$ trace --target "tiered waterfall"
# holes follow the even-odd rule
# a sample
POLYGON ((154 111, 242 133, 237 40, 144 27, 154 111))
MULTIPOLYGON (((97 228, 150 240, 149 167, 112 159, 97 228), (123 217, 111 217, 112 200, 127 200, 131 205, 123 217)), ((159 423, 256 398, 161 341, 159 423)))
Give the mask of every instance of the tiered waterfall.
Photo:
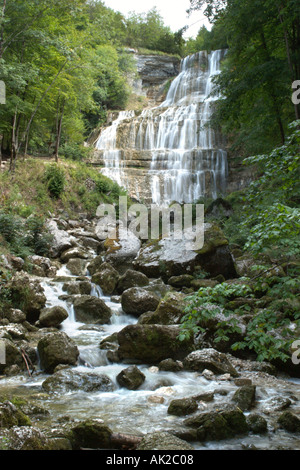
POLYGON ((103 173, 119 183, 127 189, 130 195, 137 199, 161 205, 173 202, 188 203, 194 202, 205 196, 216 198, 218 194, 223 194, 226 188, 227 166, 227 156, 224 142, 221 135, 208 125, 217 96, 213 95, 213 77, 220 72, 220 63, 224 55, 224 51, 218 50, 210 53, 203 51, 187 57, 182 60, 180 73, 172 82, 164 102, 156 107, 144 109, 142 113, 131 111, 122 111, 112 125, 102 131, 96 143, 97 154, 103 165, 103 173))

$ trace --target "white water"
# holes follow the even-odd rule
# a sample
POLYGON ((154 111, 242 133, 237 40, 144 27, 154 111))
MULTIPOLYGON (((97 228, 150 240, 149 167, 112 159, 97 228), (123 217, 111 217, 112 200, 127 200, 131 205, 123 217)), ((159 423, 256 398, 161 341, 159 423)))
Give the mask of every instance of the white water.
MULTIPOLYGON (((135 149, 141 157, 146 152, 151 152, 151 159, 150 168, 144 182, 140 185, 150 185, 152 202, 160 205, 169 204, 173 201, 189 203, 194 202, 205 196, 215 198, 226 190, 227 168, 227 156, 221 136, 208 126, 212 113, 214 101, 220 97, 212 95, 213 89, 213 77, 220 72, 220 63, 225 51, 217 50, 208 54, 204 51, 187 57, 182 61, 180 74, 172 82, 165 101, 158 107, 145 109, 138 119, 132 111, 121 112, 118 118, 113 125, 102 132, 96 144, 96 148, 103 151, 103 158, 105 165, 104 173, 128 189, 132 183, 126 175, 126 158, 131 159, 129 150, 135 149), (117 142, 118 129, 122 129, 124 142, 117 142), (130 123, 126 134, 123 123, 125 119, 129 119, 130 123), (122 146, 122 152, 118 146, 122 146)), ((134 193, 145 192, 145 188, 141 187, 134 193)))

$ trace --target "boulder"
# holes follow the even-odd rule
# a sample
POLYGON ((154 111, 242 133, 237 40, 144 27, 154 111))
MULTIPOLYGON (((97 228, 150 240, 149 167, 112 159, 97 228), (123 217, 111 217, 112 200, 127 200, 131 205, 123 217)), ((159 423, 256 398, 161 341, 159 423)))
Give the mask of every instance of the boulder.
POLYGON ((85 392, 96 392, 101 391, 105 392, 109 391, 113 391, 115 387, 111 379, 107 375, 89 372, 87 373, 74 370, 67 368, 68 369, 63 369, 56 372, 45 380, 42 384, 43 389, 48 392, 52 392, 61 393, 78 390, 85 392))
POLYGON ((300 418, 293 413, 289 411, 284 411, 279 417, 277 421, 280 428, 282 428, 289 432, 294 433, 299 433, 300 431, 300 418))
POLYGON ((68 313, 63 307, 59 306, 55 306, 51 308, 42 309, 39 319, 39 324, 44 327, 58 327, 64 320, 68 318, 68 313))
POLYGON ((167 412, 170 414, 178 416, 184 416, 190 414, 194 412, 198 409, 198 405, 196 400, 193 398, 182 398, 180 399, 175 399, 170 402, 167 412))
POLYGON ((199 249, 193 249, 184 238, 176 240, 175 235, 153 242, 153 241, 142 247, 133 262, 134 268, 153 278, 161 277, 166 281, 171 277, 186 274, 191 275, 195 268, 200 265, 205 272, 211 277, 222 275, 227 279, 233 278, 237 276, 233 259, 228 246, 228 241, 219 227, 215 224, 204 224, 204 245, 199 249))
POLYGON ((159 370, 164 371, 178 372, 183 370, 183 363, 180 361, 176 361, 170 358, 169 358, 160 362, 158 365, 159 370))
POLYGON ((132 287, 123 292, 121 299, 121 303, 123 311, 128 314, 133 316, 138 317, 142 314, 148 311, 154 311, 159 303, 159 298, 154 294, 150 292, 143 288, 137 287, 132 287))
POLYGON ((112 267, 109 263, 105 262, 100 265, 97 270, 92 277, 92 282, 99 285, 104 295, 111 295, 114 291, 116 287, 117 283, 119 279, 119 274, 117 270, 112 267))
POLYGON ((112 447, 111 440, 112 432, 109 427, 102 422, 102 420, 91 419, 84 421, 77 424, 71 429, 71 437, 72 447, 75 451, 83 448, 94 449, 111 449, 112 447))
POLYGON ((30 419, 20 410, 13 404, 9 401, 4 401, 6 402, 0 403, 0 428, 4 427, 5 428, 10 428, 14 426, 26 426, 31 425, 30 419))
POLYGON ((191 275, 187 274, 181 274, 183 275, 173 276, 168 279, 168 284, 175 288, 190 287, 192 282, 194 279, 195 278, 191 275))
POLYGON ((16 273, 11 282, 10 285, 12 300, 13 304, 19 308, 26 314, 26 319, 30 322, 34 322, 38 320, 41 310, 45 307, 46 303, 46 297, 43 289, 38 280, 31 279, 27 274, 21 271, 21 272, 16 273))
POLYGON ((74 300, 74 309, 76 320, 80 322, 86 323, 105 324, 109 323, 112 315, 112 311, 105 303, 102 299, 92 296, 86 295, 82 295, 74 300))
POLYGON ((136 450, 140 451, 141 450, 160 450, 191 451, 195 450, 193 446, 187 442, 167 432, 157 431, 159 432, 150 433, 143 437, 141 441, 136 450))
POLYGON ((257 414, 251 414, 247 416, 246 420, 250 431, 255 434, 262 434, 266 433, 268 429, 267 422, 264 417, 261 416, 257 414))
POLYGON ((56 270, 54 266, 52 266, 52 264, 49 258, 36 255, 31 255, 33 256, 28 256, 28 260, 32 265, 31 271, 33 275, 34 274, 44 276, 50 276, 55 275, 56 270))
POLYGON ((153 364, 159 363, 164 359, 171 358, 177 360, 182 360, 188 353, 192 351, 194 347, 192 339, 183 341, 179 341, 178 336, 180 332, 180 328, 175 325, 137 325, 129 325, 122 329, 118 334, 118 341, 119 345, 118 354, 121 360, 134 359, 142 363, 153 364))
POLYGON ((106 260, 112 264, 122 275, 125 271, 132 266, 132 262, 137 255, 141 247, 141 241, 134 233, 121 226, 118 229, 118 236, 116 240, 112 240, 108 239, 104 242, 104 247, 106 250, 106 260))
MULTIPOLYGON (((5 363, 3 364, 0 363, 0 374, 6 374, 11 366, 18 366, 19 370, 21 369, 25 369, 25 365, 21 352, 11 339, 3 337, 2 339, 1 337, 1 346, 4 348, 5 352, 5 363)), ((1 351, 2 353, 2 348, 1 351)))
POLYGON ((235 407, 228 407, 227 409, 207 412, 203 412, 193 417, 189 418, 184 421, 184 425, 197 429, 197 437, 200 441, 228 439, 234 436, 247 433, 249 430, 245 416, 239 408, 235 407))
POLYGON ((186 357, 183 362, 185 369, 194 371, 203 372, 206 368, 217 374, 224 374, 229 373, 231 376, 235 377, 239 376, 235 368, 234 368, 225 354, 219 352, 212 348, 203 348, 205 349, 197 350, 192 352, 186 357))
POLYGON ((256 386, 254 385, 245 385, 241 387, 234 393, 232 400, 237 404, 237 406, 243 411, 251 409, 253 407, 255 400, 256 386))
POLYGON ((49 231, 53 238, 51 244, 50 255, 52 258, 56 258, 60 256, 62 252, 68 250, 74 245, 75 241, 74 237, 71 236, 64 230, 59 229, 56 221, 50 219, 47 223, 47 227, 49 231))
POLYGON ((77 362, 79 355, 79 351, 76 345, 72 339, 67 336, 64 332, 52 332, 43 337, 38 343, 37 347, 40 359, 41 367, 46 373, 53 373, 56 366, 60 364, 75 365, 77 362))
POLYGON ((182 317, 183 317, 185 305, 184 301, 185 295, 175 292, 168 292, 164 297, 159 303, 157 307, 154 312, 150 312, 143 315, 139 318, 139 323, 144 324, 162 324, 166 325, 179 324, 182 317))
POLYGON ((121 371, 117 376, 117 381, 121 387, 124 387, 130 390, 136 390, 142 385, 145 380, 145 375, 141 372, 137 366, 133 365, 121 371))
POLYGON ((26 315, 22 310, 11 308, 6 314, 6 318, 8 319, 10 323, 23 323, 26 319, 26 315))
POLYGON ((68 282, 65 282, 62 287, 63 291, 65 291, 70 295, 79 295, 77 294, 86 295, 90 295, 91 293, 92 286, 90 282, 88 281, 72 281, 68 282))
POLYGON ((67 266, 67 268, 71 273, 72 274, 76 276, 83 276, 86 274, 87 264, 87 260, 79 258, 71 258, 68 262, 66 266, 67 266))
POLYGON ((62 263, 66 263, 71 259, 77 258, 84 259, 88 259, 88 254, 80 248, 78 247, 73 247, 69 249, 64 251, 60 256, 60 259, 62 263))
POLYGON ((3 438, 4 448, 7 450, 29 451, 38 450, 49 450, 49 440, 42 431, 32 426, 14 426, 6 431, 5 434, 1 432, 0 438, 3 438))
POLYGON ((118 294, 121 294, 126 290, 133 287, 144 287, 148 285, 149 285, 149 280, 146 275, 138 271, 136 271, 132 269, 128 269, 120 278, 117 285, 116 290, 118 294))

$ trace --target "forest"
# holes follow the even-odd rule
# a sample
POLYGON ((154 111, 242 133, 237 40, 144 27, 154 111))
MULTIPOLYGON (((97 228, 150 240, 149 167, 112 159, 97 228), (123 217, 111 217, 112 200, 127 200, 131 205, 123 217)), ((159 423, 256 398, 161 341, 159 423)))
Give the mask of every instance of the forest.
MULTIPOLYGON (((196 37, 188 37, 188 25, 175 32, 165 24, 157 6, 143 13, 131 12, 126 16, 97 0, 0 0, 0 450, 116 449, 123 450, 276 449, 299 448, 300 417, 299 372, 300 302, 299 298, 300 212, 300 0, 190 0, 189 13, 201 9, 212 27, 201 26, 196 37), (123 173, 129 161, 131 179, 137 188, 139 175, 146 178, 156 164, 168 183, 172 177, 179 186, 178 154, 203 161, 205 182, 216 182, 220 171, 234 189, 221 192, 217 186, 213 196, 202 192, 190 205, 204 204, 205 234, 203 247, 187 254, 182 244, 168 245, 168 237, 139 241, 119 223, 116 240, 98 238, 97 207, 110 203, 119 214, 120 195, 136 206, 138 190, 132 198, 125 187, 104 174, 104 158, 97 166, 95 143, 106 130, 116 146, 108 150, 108 167, 123 173), (220 68, 213 78, 213 91, 204 98, 212 108, 208 124, 200 125, 199 110, 208 110, 202 102, 189 102, 163 101, 182 72, 168 78, 159 89, 160 99, 152 109, 153 96, 136 95, 132 86, 139 78, 135 56, 164 58, 168 64, 187 64, 199 73, 201 86, 207 88, 212 57, 220 57, 220 68), (149 130, 161 129, 175 141, 190 118, 198 123, 193 135, 223 136, 227 151, 216 149, 219 138, 184 140, 203 143, 190 148, 156 147, 149 130), (2 362, 3 344, 7 355, 2 362), (132 134, 138 145, 133 149, 132 134)), ((154 184, 146 188, 150 194, 158 189, 154 184)))

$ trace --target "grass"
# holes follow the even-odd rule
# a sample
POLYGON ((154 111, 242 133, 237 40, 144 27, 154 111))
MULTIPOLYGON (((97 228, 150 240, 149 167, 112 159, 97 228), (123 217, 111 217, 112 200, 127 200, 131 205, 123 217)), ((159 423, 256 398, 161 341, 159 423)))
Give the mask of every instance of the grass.
POLYGON ((76 219, 79 212, 83 212, 90 216, 95 216, 98 205, 102 203, 116 203, 120 194, 124 194, 124 191, 115 183, 95 169, 90 167, 84 163, 61 159, 58 164, 65 176, 64 189, 59 198, 54 198, 48 190, 47 183, 45 176, 46 169, 53 163, 39 159, 29 158, 23 161, 19 161, 14 174, 9 173, 8 171, 0 172, 0 210, 27 218, 32 214, 40 214, 43 216, 49 216, 49 212, 53 214, 57 214, 63 211, 67 212, 69 216, 76 219))

